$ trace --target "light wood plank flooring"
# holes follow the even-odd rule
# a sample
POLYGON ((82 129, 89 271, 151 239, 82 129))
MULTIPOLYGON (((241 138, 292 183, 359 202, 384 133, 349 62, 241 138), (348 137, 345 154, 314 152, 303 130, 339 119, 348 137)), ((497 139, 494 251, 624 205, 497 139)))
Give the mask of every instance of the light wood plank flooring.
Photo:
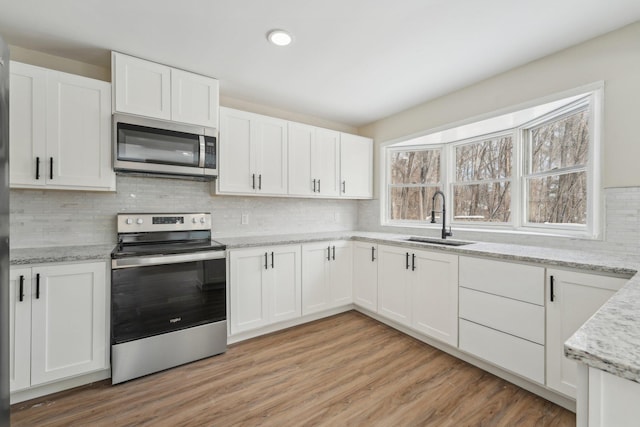
POLYGON ((12 406, 11 423, 17 426, 320 426, 575 426, 575 414, 356 312, 353 311, 234 345, 224 354, 111 387, 107 381, 12 406))

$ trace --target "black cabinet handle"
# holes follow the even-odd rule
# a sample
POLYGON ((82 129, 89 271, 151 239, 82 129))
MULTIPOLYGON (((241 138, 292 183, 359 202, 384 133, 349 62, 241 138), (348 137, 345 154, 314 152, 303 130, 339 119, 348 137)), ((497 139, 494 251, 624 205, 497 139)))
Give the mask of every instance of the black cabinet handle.
POLYGON ((316 179, 313 179, 313 191, 315 194, 316 190, 316 179))
POLYGON ((375 257, 375 248, 373 245, 371 248, 371 261, 374 262, 376 258, 375 257))
POLYGON ((24 277, 22 274, 19 279, 19 301, 22 302, 24 298, 24 277))
POLYGON ((331 252, 330 254, 331 249, 329 245, 327 248, 327 260, 329 260, 330 262, 331 258, 331 252))
POLYGON ((40 179, 40 158, 38 157, 36 157, 36 174, 35 179, 38 180, 40 179))
POLYGON ((550 301, 553 302, 554 300, 554 275, 550 276, 550 301))
POLYGON ((318 186, 318 193, 322 192, 321 191, 321 188, 320 179, 317 180, 318 186))
POLYGON ((271 255, 271 267, 274 268, 274 253, 272 250, 271 255))
POLYGON ((342 192, 345 193, 346 193, 346 180, 343 180, 342 185, 342 192))
POLYGON ((53 157, 50 157, 50 180, 54 179, 53 178, 53 157))
POLYGON ((261 190, 262 176, 263 175, 259 174, 258 179, 258 189, 261 190))
POLYGON ((265 259, 265 265, 264 263, 265 270, 268 269, 268 254, 266 251, 264 255, 265 259))
POLYGON ((332 248, 333 253, 332 255, 332 259, 335 260, 335 244, 332 248))
POLYGON ((40 273, 36 274, 36 299, 39 299, 40 295, 40 273))
POLYGON ((415 262, 416 255, 414 254, 412 254, 412 271, 415 271, 416 267, 415 262))
POLYGON ((252 189, 253 189, 257 188, 255 186, 255 174, 252 174, 252 189))
POLYGON ((409 254, 407 251, 406 256, 406 269, 409 269, 409 254))

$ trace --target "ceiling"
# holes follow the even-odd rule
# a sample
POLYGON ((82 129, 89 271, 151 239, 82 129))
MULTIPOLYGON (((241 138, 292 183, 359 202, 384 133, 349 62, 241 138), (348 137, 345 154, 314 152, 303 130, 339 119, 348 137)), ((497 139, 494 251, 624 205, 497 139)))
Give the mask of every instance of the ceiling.
POLYGON ((562 49, 640 20, 640 1, 633 0, 181 0, 0 0, 0 33, 10 44, 109 68, 109 51, 114 50, 218 78, 222 95, 357 127, 377 120, 562 49), (288 47, 276 47, 267 42, 265 33, 274 28, 286 29, 293 34, 294 42, 288 47))

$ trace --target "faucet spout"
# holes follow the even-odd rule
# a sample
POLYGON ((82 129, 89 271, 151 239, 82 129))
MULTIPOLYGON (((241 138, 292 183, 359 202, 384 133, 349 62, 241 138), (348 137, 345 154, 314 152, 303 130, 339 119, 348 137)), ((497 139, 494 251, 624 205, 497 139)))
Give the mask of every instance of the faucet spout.
POLYGON ((442 230, 441 235, 442 239, 446 239, 447 236, 453 236, 451 229, 450 227, 448 232, 446 229, 446 219, 445 198, 445 194, 441 190, 437 190, 434 194, 432 198, 432 204, 431 223, 436 223, 435 216, 436 211, 435 210, 435 204, 436 198, 439 194, 442 198, 442 230))

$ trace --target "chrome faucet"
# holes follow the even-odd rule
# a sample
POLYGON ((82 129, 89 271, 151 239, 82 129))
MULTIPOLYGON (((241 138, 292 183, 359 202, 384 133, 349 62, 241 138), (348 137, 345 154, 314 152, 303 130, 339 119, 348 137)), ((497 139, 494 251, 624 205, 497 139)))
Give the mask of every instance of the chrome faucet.
POLYGON ((442 195, 442 211, 440 211, 442 214, 442 233, 441 235, 442 239, 446 239, 447 236, 452 236, 451 226, 447 232, 446 228, 446 222, 445 199, 445 195, 442 191, 438 190, 433 194, 432 202, 431 223, 436 223, 435 216, 436 211, 435 210, 435 200, 438 195, 442 195))

